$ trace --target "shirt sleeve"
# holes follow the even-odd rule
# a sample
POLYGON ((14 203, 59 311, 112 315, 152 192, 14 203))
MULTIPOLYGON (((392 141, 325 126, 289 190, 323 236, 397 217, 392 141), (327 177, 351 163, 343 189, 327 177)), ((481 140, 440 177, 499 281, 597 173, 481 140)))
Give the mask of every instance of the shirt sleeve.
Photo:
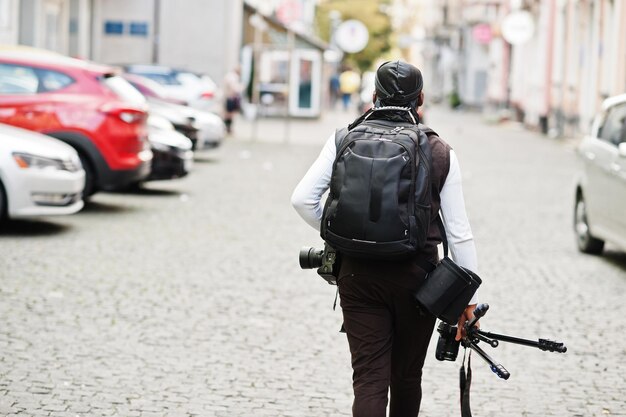
POLYGON ((329 187, 334 160, 336 155, 335 134, 333 133, 328 139, 324 147, 319 155, 295 189, 291 198, 291 203, 301 217, 310 225, 314 228, 319 231, 323 210, 321 202, 322 196, 329 187))
MULTIPOLYGON (((441 212, 442 218, 446 231, 449 249, 452 259, 459 265, 464 267, 478 274, 477 256, 473 236, 467 216, 463 197, 461 173, 459 164, 453 149, 450 152, 450 169, 440 195, 441 199, 441 212)), ((478 298, 476 292, 468 304, 478 304, 478 298)))

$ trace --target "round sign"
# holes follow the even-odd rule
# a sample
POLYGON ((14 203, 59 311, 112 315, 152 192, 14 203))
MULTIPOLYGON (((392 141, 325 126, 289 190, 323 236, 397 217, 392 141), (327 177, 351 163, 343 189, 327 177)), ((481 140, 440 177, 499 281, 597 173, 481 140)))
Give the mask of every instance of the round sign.
POLYGON ((515 11, 506 16, 503 21, 501 29, 502 31, 502 35, 507 42, 513 45, 519 45, 528 42, 533 36, 535 29, 535 23, 532 14, 526 11, 515 11))
POLYGON ((334 35, 335 42, 341 50, 347 53, 356 53, 362 51, 367 45, 369 38, 369 33, 367 27, 361 22, 357 20, 347 20, 339 25, 334 35))

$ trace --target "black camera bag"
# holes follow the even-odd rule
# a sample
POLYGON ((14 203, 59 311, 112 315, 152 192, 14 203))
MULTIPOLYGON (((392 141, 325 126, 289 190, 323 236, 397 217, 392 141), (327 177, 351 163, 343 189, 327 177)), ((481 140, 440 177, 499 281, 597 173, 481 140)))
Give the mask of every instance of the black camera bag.
POLYGON ((448 257, 448 247, 446 233, 440 217, 438 219, 444 247, 444 257, 434 270, 427 275, 424 283, 420 287, 415 295, 416 299, 421 306, 441 320, 451 325, 455 325, 476 291, 482 282, 481 278, 473 272, 458 265, 448 257))

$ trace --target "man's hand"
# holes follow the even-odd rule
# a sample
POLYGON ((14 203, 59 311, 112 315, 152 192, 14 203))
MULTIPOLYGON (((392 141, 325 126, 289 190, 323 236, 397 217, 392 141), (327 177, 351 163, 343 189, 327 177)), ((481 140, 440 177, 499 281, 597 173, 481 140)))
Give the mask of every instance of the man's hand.
MULTIPOLYGON (((455 341, 459 341, 466 336, 465 323, 470 320, 474 317, 473 313, 477 306, 477 304, 468 305, 461 315, 458 321, 457 333, 455 337, 455 341)), ((479 322, 476 322, 475 327, 478 328, 480 327, 479 322)))

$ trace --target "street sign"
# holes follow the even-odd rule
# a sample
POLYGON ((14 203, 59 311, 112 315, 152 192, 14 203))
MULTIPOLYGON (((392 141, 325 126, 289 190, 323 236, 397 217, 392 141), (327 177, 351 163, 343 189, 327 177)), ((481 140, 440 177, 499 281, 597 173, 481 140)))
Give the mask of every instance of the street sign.
POLYGON ((479 43, 483 44, 487 44, 491 41, 492 37, 492 30, 490 24, 479 24, 474 26, 472 30, 473 38, 479 43))
POLYGON ((334 35, 337 46, 343 51, 347 53, 357 53, 361 51, 366 47, 369 40, 369 33, 367 27, 360 21, 352 19, 344 22, 339 25, 334 35))
POLYGON ((294 22, 301 18, 302 10, 301 3, 295 0, 284 0, 276 10, 276 16, 279 21, 285 25, 289 26, 294 22))
POLYGON ((529 41, 533 36, 535 29, 535 25, 533 17, 530 12, 519 10, 521 11, 516 11, 509 14, 503 20, 501 29, 503 38, 509 43, 513 45, 520 45, 529 41))

